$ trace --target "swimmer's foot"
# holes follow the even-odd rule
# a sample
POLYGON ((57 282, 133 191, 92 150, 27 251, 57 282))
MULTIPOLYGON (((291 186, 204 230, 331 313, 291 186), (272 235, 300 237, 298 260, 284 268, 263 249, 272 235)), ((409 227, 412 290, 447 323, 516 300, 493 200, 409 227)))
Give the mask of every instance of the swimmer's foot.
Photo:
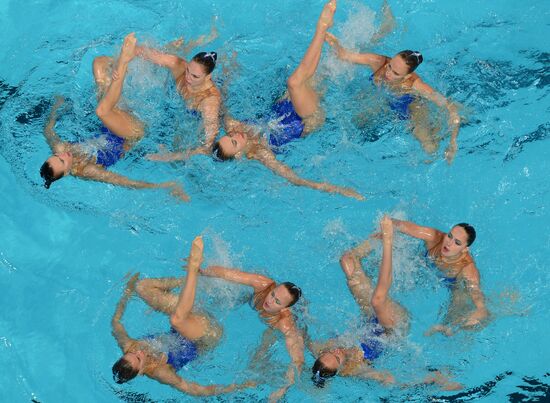
POLYGON ((325 5, 321 14, 318 24, 318 29, 326 30, 333 26, 333 22, 334 14, 336 10, 336 0, 329 0, 325 5))
POLYGON ((135 57, 136 53, 136 46, 137 40, 134 33, 129 33, 124 39, 119 59, 121 63, 127 64, 135 57))
POLYGON ((188 263, 187 268, 188 272, 192 272, 197 273, 199 270, 202 263, 203 257, 203 251, 204 247, 202 238, 203 237, 199 236, 194 239, 192 243, 190 255, 188 258, 188 263))
POLYGON ((96 83, 98 92, 98 97, 101 98, 104 94, 111 84, 112 80, 111 79, 113 60, 111 57, 103 56, 99 56, 94 59, 93 64, 93 71, 94 79, 96 83))

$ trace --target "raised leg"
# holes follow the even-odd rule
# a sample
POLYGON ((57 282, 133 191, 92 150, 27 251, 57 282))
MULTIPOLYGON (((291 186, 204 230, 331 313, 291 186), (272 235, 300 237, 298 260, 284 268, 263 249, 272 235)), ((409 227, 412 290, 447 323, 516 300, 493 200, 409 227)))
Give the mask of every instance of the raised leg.
POLYGON ((94 75, 99 91, 103 96, 99 102, 95 112, 102 122, 110 131, 118 136, 127 140, 131 143, 136 142, 142 138, 144 133, 143 124, 129 113, 116 107, 121 95, 124 81, 127 72, 128 64, 135 55, 135 49, 136 39, 134 34, 130 34, 125 37, 121 52, 113 74, 113 80, 109 76, 109 71, 112 64, 112 60, 103 56, 99 57, 94 60, 93 69, 94 75))
POLYGON ((381 222, 383 249, 383 255, 380 267, 377 285, 372 295, 371 304, 376 314, 377 319, 382 326, 387 329, 393 329, 406 320, 406 311, 398 304, 391 299, 389 295, 389 291, 392 283, 392 257, 393 235, 393 225, 391 220, 388 216, 384 216, 381 222))
POLYGON ((315 73, 319 63, 326 32, 328 28, 332 26, 333 22, 333 18, 336 8, 336 0, 329 0, 325 5, 318 22, 315 34, 311 43, 299 65, 287 81, 287 87, 290 98, 296 112, 300 117, 305 118, 315 113, 319 108, 319 97, 315 90, 309 85, 309 81, 315 73))
POLYGON ((355 248, 345 252, 340 259, 340 265, 346 276, 348 286, 356 302, 362 311, 368 316, 373 316, 373 311, 370 302, 371 297, 373 292, 372 281, 363 271, 361 265, 361 259, 367 255, 372 250, 369 241, 365 241, 355 248))

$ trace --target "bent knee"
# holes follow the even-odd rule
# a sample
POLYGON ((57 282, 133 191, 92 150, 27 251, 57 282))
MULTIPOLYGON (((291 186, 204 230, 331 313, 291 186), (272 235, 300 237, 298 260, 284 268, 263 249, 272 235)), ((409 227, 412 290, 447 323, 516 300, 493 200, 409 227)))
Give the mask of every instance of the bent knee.
POLYGON ((107 107, 102 103, 104 102, 99 102, 98 106, 97 106, 95 111, 98 118, 99 118, 102 120, 106 117, 109 112, 111 112, 111 109, 107 107))
POLYGON ((303 85, 304 84, 303 80, 298 77, 297 75, 293 74, 287 80, 287 88, 291 90, 296 89, 303 85))
POLYGON ((386 301, 386 297, 381 295, 374 294, 371 299, 371 306, 376 309, 376 308, 380 308, 384 305, 386 301))

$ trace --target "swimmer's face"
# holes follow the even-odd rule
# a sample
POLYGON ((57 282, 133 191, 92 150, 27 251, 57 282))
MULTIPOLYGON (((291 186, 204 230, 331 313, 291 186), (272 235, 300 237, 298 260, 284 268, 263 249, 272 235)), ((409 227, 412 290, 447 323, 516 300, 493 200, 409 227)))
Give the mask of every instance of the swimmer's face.
POLYGON ((272 290, 270 294, 265 298, 262 308, 268 313, 275 313, 279 312, 290 305, 293 299, 291 295, 287 289, 284 285, 279 285, 272 290))
POLYGON ((468 250, 467 242, 468 240, 468 235, 464 229, 459 226, 454 226, 451 230, 445 237, 442 244, 441 249, 441 255, 447 257, 452 257, 457 256, 463 252, 468 250))
POLYGON ((47 161, 53 171, 55 177, 60 177, 68 175, 70 173, 73 163, 73 156, 71 152, 64 152, 60 153, 57 153, 48 158, 47 161))
POLYGON ((324 352, 319 356, 318 360, 319 360, 325 369, 331 370, 338 371, 343 364, 345 360, 345 356, 344 352, 340 349, 333 350, 324 352))
POLYGON ((197 87, 203 84, 210 75, 206 74, 203 66, 195 61, 192 61, 187 64, 186 70, 186 74, 185 79, 186 79, 186 83, 192 87, 197 87))
POLYGON ((402 80, 408 76, 410 67, 406 63, 403 57, 396 55, 390 60, 386 66, 385 79, 390 82, 402 80))
POLYGON ((219 139, 219 145, 225 155, 229 157, 234 157, 238 153, 244 150, 247 140, 246 135, 242 132, 231 132, 219 139))
POLYGON ((133 368, 139 372, 141 375, 145 366, 145 354, 141 351, 139 350, 135 352, 129 352, 125 354, 124 354, 123 358, 128 362, 129 362, 132 367, 133 368))

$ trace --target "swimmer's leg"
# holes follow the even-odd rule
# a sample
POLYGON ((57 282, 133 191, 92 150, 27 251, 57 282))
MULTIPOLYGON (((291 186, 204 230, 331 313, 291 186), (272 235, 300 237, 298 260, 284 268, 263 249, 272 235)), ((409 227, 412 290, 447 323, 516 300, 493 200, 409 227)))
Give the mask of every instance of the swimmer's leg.
POLYGON ((381 8, 382 20, 381 24, 378 30, 372 37, 370 44, 373 45, 379 42, 383 38, 394 30, 396 25, 396 21, 394 16, 388 3, 387 0, 384 0, 381 8))
POLYGON ((322 48, 324 42, 327 29, 333 25, 333 18, 336 8, 336 0, 332 0, 326 3, 317 24, 317 28, 311 43, 299 65, 287 81, 287 87, 291 101, 297 114, 303 118, 313 115, 319 108, 319 97, 315 90, 311 88, 308 82, 313 76, 317 69, 320 60, 322 48))
POLYGON ((171 326, 183 336, 191 340, 196 340, 204 336, 213 336, 218 331, 213 331, 215 326, 208 316, 192 312, 196 293, 196 289, 199 269, 203 259, 203 241, 201 237, 196 237, 192 243, 190 254, 187 260, 187 268, 188 274, 186 278, 185 283, 182 287, 174 311, 170 316, 170 320, 171 326))
POLYGON ((379 322, 383 327, 391 329, 396 327, 407 319, 406 311, 397 303, 390 298, 389 293, 392 282, 392 258, 393 236, 393 225, 391 220, 388 216, 384 216, 381 222, 383 250, 383 256, 379 271, 378 281, 371 299, 371 304, 375 312, 379 322))
POLYGON ((340 265, 346 276, 348 286, 356 302, 362 311, 368 316, 372 316, 374 312, 370 303, 370 300, 373 292, 372 281, 363 271, 361 265, 361 259, 370 253, 372 249, 368 239, 358 246, 345 252, 340 259, 340 265))
POLYGON ((437 129, 431 127, 428 108, 424 105, 413 102, 409 107, 411 117, 413 134, 420 142, 425 152, 429 154, 433 154, 439 149, 439 139, 437 135, 437 129))
POLYGON ((170 315, 174 312, 178 299, 177 295, 171 292, 174 289, 182 286, 184 280, 177 278, 152 278, 150 279, 143 279, 138 282, 136 288, 137 294, 151 307, 156 310, 164 313, 170 315))
MULTIPOLYGON (((125 37, 121 52, 115 68, 116 79, 112 80, 103 97, 99 102, 95 112, 106 128, 116 135, 129 141, 130 145, 136 142, 142 138, 144 133, 143 124, 129 113, 116 107, 121 95, 124 81, 127 72, 128 64, 135 55, 135 50, 136 38, 132 33, 125 37)), ((107 82, 105 68, 108 62, 103 57, 94 62, 94 74, 99 87, 107 82)))

